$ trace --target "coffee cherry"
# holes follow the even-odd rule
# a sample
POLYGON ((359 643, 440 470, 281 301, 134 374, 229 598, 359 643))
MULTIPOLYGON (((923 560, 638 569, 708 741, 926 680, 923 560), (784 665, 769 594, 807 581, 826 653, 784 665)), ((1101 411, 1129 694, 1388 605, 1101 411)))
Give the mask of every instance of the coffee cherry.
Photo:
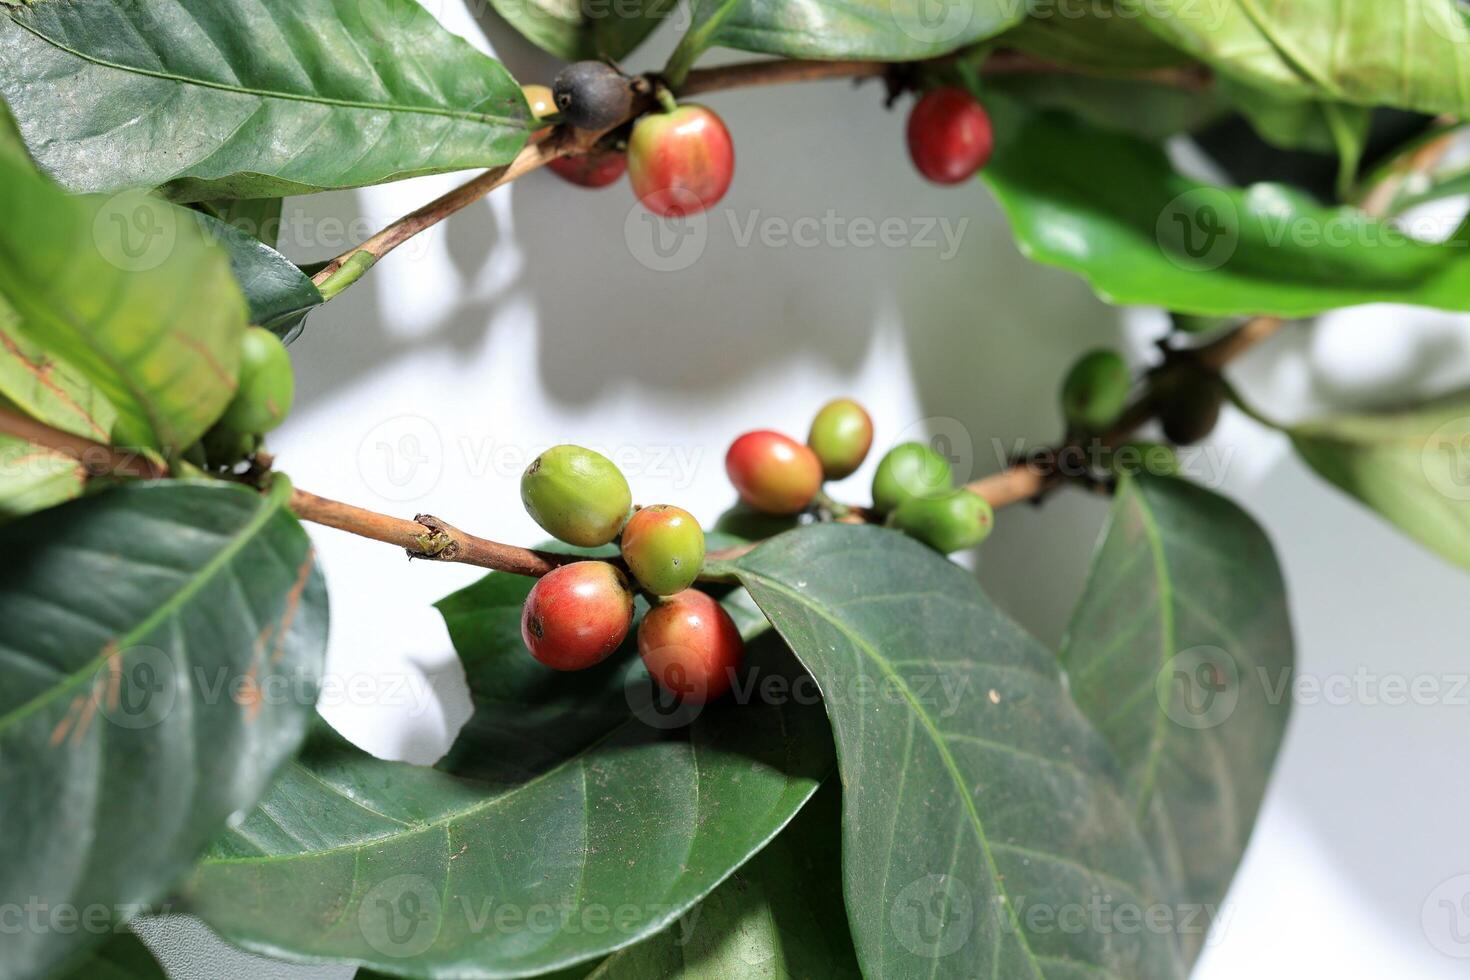
POLYGON ((1088 353, 1077 361, 1066 376, 1061 393, 1061 402, 1064 416, 1069 428, 1089 432, 1103 432, 1116 423, 1126 408, 1131 382, 1129 371, 1122 357, 1116 351, 1100 349, 1088 353))
POLYGON ((627 170, 627 159, 624 153, 614 150, 595 149, 584 155, 559 157, 550 161, 547 167, 566 181, 579 186, 591 188, 601 188, 616 182, 627 170))
POLYGON ((827 479, 835 480, 844 478, 854 472, 867 456, 873 439, 873 424, 869 415, 859 403, 850 399, 837 399, 826 404, 814 418, 807 441, 820 460, 827 479))
POLYGON ((647 670, 663 689, 687 703, 703 704, 722 696, 733 685, 735 672, 743 659, 744 642, 733 620, 718 602, 704 592, 689 589, 659 601, 644 618, 638 630, 638 648, 647 670))
POLYGON ((726 472, 742 500, 757 510, 769 514, 794 514, 806 508, 820 489, 822 481, 822 464, 810 448, 774 431, 759 430, 742 434, 731 444, 726 457, 726 472))
POLYGON ((631 113, 633 96, 630 80, 606 63, 595 61, 580 61, 566 66, 556 77, 553 82, 555 104, 569 124, 578 129, 598 131, 606 129, 625 119, 631 113))
POLYGON ((1219 377, 1207 371, 1191 371, 1174 377, 1165 383, 1157 393, 1157 411, 1164 434, 1170 441, 1179 445, 1187 445, 1205 438, 1214 428, 1217 423, 1226 394, 1224 385, 1219 377))
POLYGON ((718 203, 728 190, 733 176, 734 158, 733 145, 729 132, 716 114, 701 105, 685 104, 670 112, 653 112, 641 117, 634 127, 628 143, 629 176, 636 196, 653 213, 666 217, 688 216, 702 212, 718 203))
POLYGON ((631 505, 631 491, 625 478, 612 462, 598 453, 574 445, 560 445, 546 451, 530 464, 521 479, 521 498, 528 512, 541 527, 561 541, 584 547, 595 547, 612 541, 622 527, 631 505))
POLYGON ((899 504, 887 520, 889 525, 945 554, 974 547, 987 537, 993 528, 994 518, 992 506, 983 498, 963 487, 937 497, 910 497, 899 504))
POLYGON ((907 123, 907 140, 911 159, 921 175, 937 184, 954 184, 967 180, 988 162, 993 148, 992 126, 986 111, 973 96, 960 88, 944 87, 926 92, 914 106, 907 123))
POLYGON ((705 552, 705 536, 699 525, 687 511, 671 505, 655 505, 636 511, 624 527, 621 542, 621 552, 635 578, 647 591, 659 596, 667 596, 684 590, 693 584, 701 569, 705 552))
POLYGON ((268 330, 253 326, 247 329, 243 340, 236 393, 218 422, 220 426, 237 433, 262 434, 277 428, 288 414, 294 398, 294 378, 290 358, 280 340, 268 330))
POLYGON ((1109 462, 1110 468, 1117 477, 1142 473, 1160 476, 1173 476, 1179 473, 1179 459, 1173 447, 1161 443, 1141 440, 1135 440, 1123 444, 1113 449, 1109 462))
POLYGON ((874 476, 872 485, 873 507, 880 515, 886 515, 898 507, 903 501, 912 497, 936 497, 947 493, 952 486, 953 478, 949 461, 920 442, 902 443, 890 450, 880 462, 874 476))
MULTIPOLYGON (((554 115, 557 111, 552 90, 547 86, 536 84, 522 85, 522 93, 531 111, 533 118, 540 119, 550 115, 554 115)), ((538 139, 551 131, 551 127, 546 127, 533 132, 531 139, 538 139)))
POLYGON ((617 649, 626 637, 633 617, 633 595, 626 577, 620 570, 607 562, 583 561, 558 567, 538 580, 524 603, 521 622, 522 639, 532 656, 547 666, 560 671, 581 670, 597 664, 617 649))

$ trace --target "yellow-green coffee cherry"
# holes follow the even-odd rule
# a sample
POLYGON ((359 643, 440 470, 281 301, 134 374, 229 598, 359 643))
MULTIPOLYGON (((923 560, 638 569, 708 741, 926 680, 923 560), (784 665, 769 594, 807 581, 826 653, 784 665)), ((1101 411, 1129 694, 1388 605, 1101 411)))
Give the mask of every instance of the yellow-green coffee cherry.
POLYGON ((993 510, 988 501, 969 490, 961 488, 937 497, 911 497, 902 502, 887 520, 889 525, 945 554, 973 547, 983 541, 991 532, 994 521, 993 510))
POLYGON ((852 474, 864 462, 872 443, 874 430, 872 420, 864 408, 854 400, 844 398, 829 402, 815 416, 809 433, 807 442, 821 462, 825 478, 832 480, 842 479, 852 474))
POLYGON ((654 505, 635 512, 624 527, 621 542, 621 553, 631 572, 644 589, 657 596, 668 596, 690 587, 700 572, 705 552, 705 536, 697 521, 686 510, 670 505, 654 505))
POLYGON ((1117 476, 1145 474, 1160 476, 1174 476, 1180 471, 1178 457, 1173 447, 1157 442, 1138 440, 1125 443, 1114 449, 1109 461, 1112 472, 1117 476))
POLYGON ((219 421, 220 426, 235 433, 263 434, 277 428, 288 414, 294 398, 294 378, 290 358, 280 340, 268 330, 254 326, 247 328, 242 345, 237 391, 219 421))
POLYGON ((1129 371, 1122 357, 1113 350, 1100 349, 1090 352, 1079 359, 1066 376, 1061 395, 1063 413, 1069 428, 1091 432, 1102 432, 1116 423, 1126 407, 1131 384, 1129 371))
POLYGON ((631 507, 631 491, 625 478, 609 459, 593 451, 573 445, 560 445, 543 452, 526 470, 521 479, 521 498, 528 512, 541 527, 561 541, 583 547, 596 547, 612 541, 621 529, 631 507))
POLYGON ((905 500, 912 497, 935 497, 945 494, 951 489, 953 478, 949 461, 920 442, 902 443, 890 450, 880 462, 874 475, 872 491, 874 509, 881 515, 889 514, 905 500))

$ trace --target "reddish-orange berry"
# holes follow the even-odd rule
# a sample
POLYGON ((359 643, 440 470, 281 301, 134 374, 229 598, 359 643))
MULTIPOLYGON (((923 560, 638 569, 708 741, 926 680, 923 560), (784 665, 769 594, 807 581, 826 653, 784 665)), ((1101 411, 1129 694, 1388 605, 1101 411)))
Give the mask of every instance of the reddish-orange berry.
POLYGON ((704 704, 721 696, 731 687, 744 653, 744 642, 733 620, 717 601, 704 592, 690 589, 662 600, 644 617, 638 632, 639 652, 650 674, 663 689, 687 703, 704 704))
POLYGON ((729 132, 716 114, 703 106, 688 104, 669 112, 654 112, 641 117, 634 127, 628 143, 628 167, 630 180, 637 198, 653 213, 666 217, 688 216, 705 211, 723 198, 733 178, 734 158, 733 143, 729 132))
POLYGON ((620 570, 607 562, 583 561, 559 567, 541 578, 532 589, 523 606, 521 628, 523 641, 533 657, 550 668, 564 671, 585 669, 602 661, 621 645, 630 627, 633 614, 633 595, 626 577, 620 570))
POLYGON ((726 457, 727 474, 743 500, 755 509, 768 514, 794 514, 806 508, 820 489, 823 477, 822 463, 811 448, 774 431, 760 430, 743 434, 732 443, 726 457))
POLYGON ((955 184, 967 180, 988 162, 993 148, 993 132, 989 117, 982 105, 966 91, 951 86, 927 91, 914 106, 907 124, 907 141, 911 157, 918 171, 929 180, 943 184, 955 184))

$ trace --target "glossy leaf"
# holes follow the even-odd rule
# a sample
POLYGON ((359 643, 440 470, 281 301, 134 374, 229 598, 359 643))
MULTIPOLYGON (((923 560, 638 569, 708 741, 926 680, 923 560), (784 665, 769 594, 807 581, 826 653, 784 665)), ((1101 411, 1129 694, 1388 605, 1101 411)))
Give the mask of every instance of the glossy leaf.
POLYGON ((257 0, 247 3, 165 0, 121 4, 105 0, 44 0, 22 8, 0 8, 0 86, 41 166, 72 191, 111 191, 128 187, 163 187, 175 201, 269 197, 378 183, 416 175, 504 164, 523 146, 531 117, 519 87, 500 64, 444 30, 416 0, 257 0))
POLYGON ((112 936, 105 944, 52 980, 167 980, 167 976, 145 944, 129 931, 112 936))
POLYGON ((986 93, 1000 93, 1035 109, 1067 111, 1094 126, 1121 131, 1151 141, 1160 141, 1179 133, 1192 132, 1210 124, 1230 111, 1215 87, 1195 90, 1126 77, 1092 76, 1059 72, 1022 73, 988 76, 984 82, 986 93))
POLYGON ((674 0, 489 0, 497 13, 534 44, 566 61, 612 58, 621 59, 634 50, 676 7, 674 0))
POLYGON ((325 301, 314 283, 295 265, 274 249, 243 229, 200 212, 196 217, 208 237, 226 251, 230 259, 231 271, 247 301, 251 323, 270 330, 289 344, 300 334, 304 320, 311 311, 325 301))
MULTIPOLYGON (((0 902, 105 909, 112 925, 162 897, 223 828, 229 815, 252 805, 300 743, 312 711, 326 643, 325 592, 306 535, 284 506, 290 485, 283 480, 268 495, 226 484, 137 484, 116 488, 0 528, 0 649, 0 902)), ((97 932, 44 929, 10 934, 0 946, 0 975, 17 979, 47 976, 97 932)))
POLYGON ((840 853, 841 797, 832 778, 778 837, 668 931, 612 955, 588 975, 588 980, 650 980, 656 978, 687 980, 773 980, 788 977, 806 980, 835 980, 861 977, 849 935, 842 898, 840 853))
POLYGON ((1025 14, 1025 5, 1007 0, 961 0, 937 5, 930 0, 858 0, 849 3, 830 0, 692 0, 692 23, 670 61, 669 69, 677 78, 708 48, 718 46, 791 57, 828 59, 915 60, 943 54, 997 35, 1018 23, 1025 14))
POLYGON ((1164 0, 1133 4, 1145 23, 1171 44, 1190 52, 1222 73, 1262 89, 1366 106, 1387 105, 1432 114, 1470 112, 1470 17, 1456 0, 1417 0, 1411 3, 1387 4, 1370 0, 1317 0, 1265 3, 1255 0, 1216 0, 1204 6, 1195 0, 1164 0))
POLYGON ((1189 951, 1197 953, 1247 844, 1289 714, 1293 647, 1282 576, 1269 540, 1249 516, 1224 498, 1180 479, 1144 476, 1122 482, 1085 588, 1060 652, 1073 698, 1109 743, 1125 769, 1128 800, 1153 843, 1160 864, 1176 886, 1174 907, 1192 919, 1181 938, 1189 951))
POLYGON ((1039 7, 1036 15, 1027 17, 1000 39, 1003 45, 1054 63, 1106 72, 1132 72, 1185 65, 1194 59, 1167 42, 1146 24, 1140 16, 1118 0, 1092 0, 1085 4, 1063 4, 1039 7))
POLYGON ((1299 454, 1319 474, 1365 504, 1422 544, 1452 562, 1470 569, 1470 391, 1461 391, 1419 406, 1393 412, 1347 414, 1292 426, 1287 430, 1299 454))
POLYGON ((1021 251, 1037 261, 1066 268, 1085 277, 1104 300, 1121 305, 1158 305, 1181 312, 1209 315, 1268 313, 1291 317, 1310 315, 1341 306, 1383 301, 1470 311, 1470 264, 1464 263, 1464 236, 1445 244, 1424 244, 1352 208, 1323 208, 1301 193, 1280 185, 1262 184, 1243 189, 1215 187, 1181 175, 1172 168, 1162 148, 1061 115, 1024 110, 1011 100, 990 96, 997 141, 994 157, 982 174, 1006 212, 1021 251))
POLYGON ((0 156, 0 297, 18 314, 17 331, 38 350, 67 363, 105 397, 117 414, 114 437, 123 444, 176 452, 193 443, 223 411, 233 394, 247 312, 224 253, 209 244, 188 211, 133 191, 110 198, 69 196, 15 157, 0 156))
MULTIPOLYGON (((521 976, 573 966, 660 932, 712 891, 786 825, 831 767, 830 740, 820 710, 810 703, 723 703, 707 707, 687 728, 644 703, 650 682, 630 648, 591 670, 560 675, 531 660, 519 639, 519 615, 530 580, 494 573, 439 604, 465 667, 476 710, 445 760, 435 769, 375 759, 328 733, 315 737, 258 808, 224 836, 191 880, 186 897, 191 908, 229 941, 282 959, 352 961, 393 975, 455 978, 521 976)), ((770 631, 749 652, 760 678, 798 669, 770 631)))
POLYGON ((1096 899, 1146 908, 1167 898, 1167 890, 1125 802, 1115 789, 1119 776, 1108 748, 1068 697, 1054 656, 991 605, 968 573, 906 536, 872 527, 824 524, 788 533, 759 546, 731 568, 820 685, 834 734, 844 794, 843 858, 846 906, 863 974, 888 977, 1077 977, 1099 973, 1138 978, 1179 978, 1185 973, 1175 938, 1157 931, 1133 933, 1045 928, 1031 912, 1096 899))

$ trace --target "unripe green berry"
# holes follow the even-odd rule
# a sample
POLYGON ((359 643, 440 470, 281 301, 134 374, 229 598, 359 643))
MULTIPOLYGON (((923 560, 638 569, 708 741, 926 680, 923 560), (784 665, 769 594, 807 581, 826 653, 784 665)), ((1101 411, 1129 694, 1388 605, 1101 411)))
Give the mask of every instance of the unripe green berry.
POLYGON ((889 514, 909 497, 934 497, 947 493, 952 486, 953 478, 949 462, 929 447, 916 442, 897 445, 887 453, 880 462, 875 473, 872 486, 873 508, 881 515, 889 514))
POLYGON ((631 115, 633 94, 630 80, 608 64, 597 61, 579 61, 566 66, 554 79, 553 86, 555 102, 564 119, 575 128, 589 130, 604 130, 631 115))
POLYGON ((888 518, 889 525, 945 554, 974 547, 987 538, 993 528, 994 519, 993 510, 988 501, 971 491, 960 488, 939 497, 910 497, 902 502, 888 518))
POLYGON ((635 512, 624 527, 621 542, 621 553, 631 572, 644 589, 658 596, 669 596, 692 586, 701 569, 705 552, 705 535, 696 520, 686 510, 670 505, 654 505, 635 512))
POLYGON ((1077 361, 1067 375, 1062 388, 1061 401, 1064 416, 1069 428, 1090 432, 1102 432, 1114 425, 1125 410, 1131 386, 1131 378, 1126 364, 1119 354, 1111 350, 1102 349, 1090 352, 1077 361))
POLYGON ((1178 455, 1172 447, 1158 442, 1136 440, 1122 444, 1113 450, 1109 462, 1112 472, 1119 477, 1144 473, 1161 476, 1176 476, 1179 471, 1178 455))
POLYGON ((544 452, 526 469, 521 481, 521 496, 528 513, 545 530, 561 541, 583 547, 596 547, 612 541, 621 530, 631 505, 631 491, 625 478, 609 459, 593 451, 573 445, 559 445, 544 452))
POLYGON ((294 376, 289 355, 278 338, 264 327, 248 327, 242 342, 237 391, 219 421, 219 425, 238 433, 263 434, 277 428, 288 414, 294 400, 294 376))
POLYGON ((858 469, 868 454, 873 438, 873 423, 865 409, 856 401, 844 398, 829 402, 816 414, 806 441, 821 461, 825 478, 832 480, 843 479, 858 469))

